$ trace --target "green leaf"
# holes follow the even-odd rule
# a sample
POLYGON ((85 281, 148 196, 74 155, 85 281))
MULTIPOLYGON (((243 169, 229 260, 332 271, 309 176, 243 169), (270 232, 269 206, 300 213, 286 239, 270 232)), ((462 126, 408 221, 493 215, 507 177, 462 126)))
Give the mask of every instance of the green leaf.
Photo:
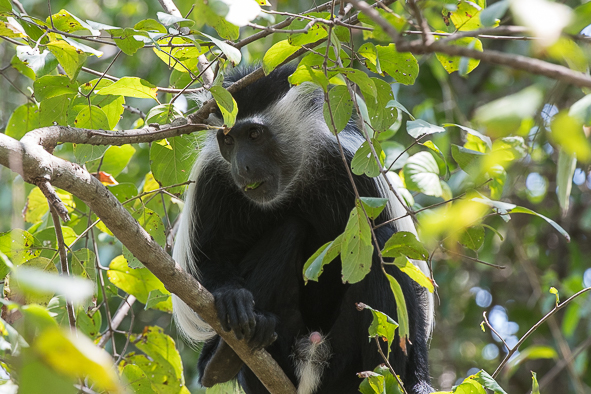
POLYGON ((72 274, 88 279, 96 283, 96 275, 97 275, 95 263, 96 263, 96 257, 94 252, 85 248, 77 250, 72 253, 71 268, 72 274))
POLYGON ((577 162, 576 155, 566 153, 562 148, 559 152, 557 169, 556 173, 557 183, 557 192, 559 204, 564 215, 568 211, 569 205, 569 198, 571 193, 573 177, 577 162))
POLYGON ((18 71, 23 75, 33 80, 33 81, 36 79, 35 72, 30 68, 21 60, 16 56, 16 55, 12 57, 11 62, 11 66, 18 71))
MULTIPOLYGON (((440 52, 436 52, 436 56, 439 61, 446 71, 450 74, 455 71, 459 71, 461 75, 465 75, 471 72, 479 65, 480 61, 479 59, 475 59, 456 56, 451 56, 440 52), (462 60, 466 62, 463 68, 462 60)), ((449 45, 454 45, 476 50, 482 52, 483 48, 482 42, 478 39, 473 37, 466 37, 449 42, 449 45)))
POLYGON ((583 28, 589 25, 589 23, 591 16, 591 3, 584 3, 574 8, 574 17, 569 24, 564 30, 564 33, 573 34, 579 34, 583 28))
POLYGON ((508 203, 498 201, 494 201, 486 198, 473 198, 472 200, 480 203, 488 205, 496 209, 502 214, 523 213, 532 215, 537 216, 545 220, 561 234, 570 242, 570 236, 562 227, 552 220, 538 213, 527 208, 508 203))
POLYGON ((488 185, 491 192, 490 198, 494 199, 499 199, 502 197, 504 186, 506 182, 507 174, 504 168, 500 165, 496 165, 489 168, 488 173, 492 180, 488 185))
POLYGON ((76 48, 64 41, 54 41, 48 43, 47 46, 48 50, 53 53, 53 54, 66 73, 71 79, 75 79, 80 69, 88 56, 84 53, 79 53, 76 48))
POLYGON ((460 235, 459 242, 465 247, 474 251, 478 251, 482 246, 484 242, 484 238, 485 234, 484 227, 480 226, 467 227, 464 232, 460 235))
POLYGON ((364 72, 360 70, 356 70, 351 68, 340 68, 336 70, 342 73, 351 81, 357 85, 367 100, 371 99, 375 99, 377 92, 376 86, 374 81, 364 72))
POLYGON ((63 95, 46 99, 40 103, 39 112, 39 126, 43 127, 52 125, 56 123, 60 125, 67 125, 68 120, 67 113, 69 107, 72 101, 72 97, 69 95, 63 95))
POLYGON ((18 140, 20 140, 27 132, 40 127, 39 122, 39 109, 36 104, 28 102, 16 108, 16 109, 11 115, 6 126, 4 133, 9 136, 18 140))
POLYGON ((126 167, 134 154, 136 150, 132 145, 126 144, 119 146, 112 146, 108 147, 101 160, 97 159, 92 162, 87 163, 87 169, 91 172, 95 172, 99 170, 99 163, 100 165, 100 170, 109 174, 115 177, 121 173, 126 167))
POLYGON ((414 55, 408 52, 398 52, 396 49, 395 44, 390 44, 387 46, 376 46, 378 56, 382 71, 386 72, 389 75, 397 82, 406 85, 413 85, 419 73, 419 68, 418 63, 414 55))
POLYGON ((156 42, 161 45, 165 44, 182 45, 192 44, 194 47, 173 47, 169 46, 155 47, 153 49, 154 53, 166 64, 174 69, 184 73, 191 71, 197 70, 198 58, 203 52, 199 44, 187 37, 176 37, 172 38, 164 38, 156 42), (179 60, 180 64, 176 61, 179 60))
POLYGON ((532 385, 531 394, 540 394, 540 392, 539 385, 537 380, 537 376, 535 372, 531 371, 532 375, 532 385))
POLYGON ((75 144, 73 149, 74 151, 74 155, 78 164, 83 164, 89 161, 94 160, 101 157, 106 151, 110 147, 106 146, 100 146, 81 144, 75 144))
POLYGON ((15 229, 4 233, 0 233, 0 252, 4 254, 7 258, 11 260, 14 265, 19 265, 23 263, 39 256, 40 252, 37 248, 39 246, 35 238, 27 231, 19 229, 15 229))
POLYGON ((370 42, 365 42, 359 49, 357 53, 366 59, 365 64, 371 71, 377 74, 383 75, 377 52, 376 46, 370 42))
POLYGON ((144 32, 140 31, 130 28, 120 29, 122 28, 114 28, 112 29, 107 29, 114 41, 118 48, 122 50, 126 55, 130 56, 134 55, 137 51, 145 45, 144 41, 140 38, 144 32))
POLYGON ((480 152, 469 149, 453 144, 452 143, 451 148, 452 157, 463 171, 473 176, 477 176, 481 171, 480 164, 482 158, 486 156, 485 154, 480 152))
MULTIPOLYGON (((99 95, 94 92, 90 97, 90 104, 101 108, 107 117, 109 124, 109 129, 113 129, 119 121, 124 110, 125 98, 120 95, 99 95)), ((79 112, 85 107, 89 106, 88 99, 82 96, 78 96, 73 101, 69 110, 68 117, 68 124, 73 124, 74 121, 79 112)), ((96 79, 83 84, 80 88, 83 94, 87 94, 96 86, 96 90, 112 85, 115 82, 104 79, 100 80, 96 79)))
POLYGON ((263 68, 265 75, 269 74, 289 57, 299 50, 301 47, 291 45, 288 40, 283 40, 274 44, 265 54, 263 58, 263 68))
POLYGON ((411 279, 423 287, 427 289, 430 293, 434 293, 434 286, 432 281, 423 273, 421 269, 405 256, 401 256, 403 257, 398 257, 394 260, 394 264, 404 273, 408 275, 411 279))
POLYGON ((534 117, 542 102, 543 96, 542 91, 533 85, 517 93, 507 96, 501 98, 486 104, 476 109, 475 113, 474 120, 486 127, 487 135, 502 136, 517 132, 529 133, 530 126, 523 130, 521 128, 523 121, 534 117))
POLYGON ((328 88, 329 81, 326 75, 319 69, 311 67, 307 65, 300 65, 292 75, 288 79, 290 83, 294 85, 298 85, 304 82, 311 82, 315 84, 320 86, 326 92, 328 88))
POLYGON ((9 0, 0 0, 0 12, 4 12, 8 13, 12 12, 12 6, 9 0))
POLYGON ((373 77, 372 80, 376 86, 377 94, 375 99, 369 98, 366 97, 367 103, 366 101, 370 123, 375 130, 380 132, 388 130, 398 118, 398 113, 397 108, 387 107, 388 103, 395 99, 390 85, 384 81, 373 77))
POLYGON ((436 160, 431 153, 422 151, 424 152, 419 152, 409 158, 403 168, 404 181, 408 189, 417 191, 435 197, 440 197, 443 195, 443 191, 439 176, 439 167, 436 160))
MULTIPOLYGON (((369 17, 363 13, 359 13, 358 17, 360 22, 362 22, 362 26, 368 27, 372 27, 374 31, 363 30, 363 37, 365 41, 372 38, 378 41, 385 42, 391 42, 392 38, 375 22, 369 17)), ((380 15, 384 19, 398 31, 402 31, 406 24, 406 20, 401 16, 390 11, 386 11, 378 8, 376 10, 380 15)))
MULTIPOLYGON (((153 239, 160 245, 164 247, 166 240, 164 225, 160 216, 153 210, 146 208, 140 210, 132 213, 132 215, 153 239)), ((133 268, 143 267, 142 263, 125 247, 123 247, 123 254, 129 266, 133 268)))
POLYGON ((146 116, 145 123, 148 124, 157 123, 163 125, 170 123, 175 119, 184 116, 173 104, 160 104, 150 109, 150 110, 146 116))
POLYGON ((400 285, 396 279, 390 275, 386 273, 386 276, 388 280, 395 299, 397 311, 397 315, 399 327, 400 346, 406 353, 406 341, 409 335, 409 321, 408 312, 405 299, 400 285))
MULTIPOLYGON (((38 187, 34 187, 27 197, 24 213, 25 222, 34 223, 41 221, 43 217, 49 210, 48 202, 46 198, 38 187)), ((71 214, 76 206, 73 196, 68 192, 56 188, 56 194, 71 214)))
POLYGON ((145 80, 135 77, 123 77, 115 83, 95 91, 99 95, 110 95, 130 97, 141 98, 150 98, 157 100, 156 94, 158 90, 156 86, 145 80))
MULTIPOLYGON (((142 30, 146 31, 162 33, 166 34, 167 33, 167 29, 159 22, 153 19, 149 18, 147 19, 142 20, 134 25, 134 29, 137 30, 142 30)), ((174 42, 174 37, 173 40, 174 42)))
POLYGON ((429 135, 434 133, 438 133, 445 132, 445 128, 435 125, 429 123, 421 119, 416 120, 407 122, 407 132, 410 136, 414 138, 418 138, 424 135, 429 135))
POLYGON ((480 20, 481 24, 485 27, 494 27, 498 26, 502 17, 503 17, 510 5, 509 0, 501 0, 497 2, 488 6, 480 12, 480 20))
POLYGON ((108 353, 95 345, 91 340, 83 336, 79 336, 56 327, 43 330, 36 339, 31 349, 42 357, 44 362, 60 374, 73 378, 83 378, 88 377, 100 391, 107 391, 118 392, 122 390, 119 384, 119 380, 112 367, 112 359, 108 353))
POLYGON ((170 26, 175 24, 179 24, 179 26, 185 26, 189 27, 193 26, 195 22, 192 20, 184 18, 180 16, 171 15, 171 14, 163 12, 157 12, 157 17, 160 22, 165 26, 170 26))
POLYGON ((108 119, 106 115, 102 109, 96 106, 91 105, 86 107, 79 112, 74 122, 74 126, 79 128, 97 130, 109 130, 109 123, 108 119))
POLYGON ((484 387, 494 392, 494 394, 507 394, 493 378, 484 370, 481 370, 471 377, 472 379, 479 383, 484 387))
MULTIPOLYGON (((141 302, 145 304, 149 297, 150 291, 157 290, 164 294, 168 293, 163 284, 146 268, 140 268, 134 269, 130 268, 125 258, 121 255, 112 260, 107 273, 109 279, 114 285, 128 293, 133 295, 141 302)), ((172 309, 172 304, 170 298, 166 301, 154 305, 154 309, 170 312, 172 309)))
POLYGON ((576 119, 570 116, 565 112, 561 110, 554 118, 551 123, 551 128, 552 132, 549 135, 553 142, 559 145, 567 154, 575 156, 579 160, 583 162, 589 162, 591 159, 591 146, 583 131, 583 124, 576 119))
POLYGON ((35 96, 38 101, 41 101, 50 98, 62 95, 70 95, 75 96, 78 92, 78 84, 76 81, 72 81, 67 77, 62 75, 52 76, 47 75, 37 79, 34 83, 35 96))
POLYGON ((209 6, 207 1, 201 0, 194 1, 195 8, 190 17, 195 18, 197 23, 196 28, 200 28, 205 24, 214 28, 221 38, 229 40, 235 40, 239 38, 239 27, 234 25, 230 22, 226 21, 224 17, 219 15, 209 6))
POLYGON ((571 117, 576 119, 580 122, 586 125, 591 125, 591 94, 588 94, 573 104, 570 108, 568 113, 571 117))
POLYGON ((372 314, 373 319, 368 331, 370 338, 378 337, 379 339, 383 339, 387 341, 388 345, 388 356, 395 336, 395 332, 398 327, 398 323, 397 323, 390 317, 382 312, 374 309, 367 305, 364 305, 365 309, 370 310, 372 314))
POLYGON ((180 355, 176 348, 174 340, 163 332, 162 328, 153 326, 145 328, 141 335, 132 337, 132 339, 138 349, 145 353, 151 359, 168 370, 169 377, 177 380, 180 384, 184 384, 182 363, 180 355))
POLYGON ((453 393, 456 394, 486 394, 486 390, 482 386, 481 384, 475 381, 470 378, 466 378, 461 384, 456 387, 453 393))
POLYGON ((457 30, 463 31, 476 30, 482 28, 480 20, 480 15, 482 8, 474 3, 470 1, 462 1, 457 5, 457 9, 453 12, 451 14, 450 18, 457 30))
POLYGON ((239 49, 232 46, 221 40, 215 38, 204 33, 200 32, 200 34, 208 38, 222 51, 229 61, 233 63, 234 65, 238 65, 242 59, 242 55, 239 49))
POLYGON ((464 147, 484 153, 488 150, 492 150, 492 142, 490 137, 486 136, 479 132, 470 128, 458 124, 448 123, 444 123, 443 126, 446 127, 450 127, 454 126, 459 128, 467 133, 466 137, 467 141, 464 147), (485 148, 481 148, 484 143, 485 148), (475 147, 478 146, 478 148, 475 147))
POLYGON ((76 316, 76 325, 79 330, 87 336, 93 339, 97 339, 100 335, 100 330, 102 322, 102 317, 100 311, 98 309, 93 312, 89 311, 88 312, 80 308, 76 316))
POLYGON ((57 272, 52 273, 35 268, 28 267, 21 265, 14 270, 11 274, 11 279, 16 281, 20 289, 28 293, 36 295, 49 294, 56 294, 63 295, 69 302, 76 303, 81 302, 91 297, 94 293, 94 284, 90 281, 79 277, 58 275, 57 272))
MULTIPOLYGON (((192 134, 174 137, 167 140, 168 144, 164 146, 157 143, 153 143, 150 149, 151 170, 158 183, 163 186, 169 186, 187 181, 193 164, 198 154, 197 148, 205 136, 205 134, 192 134)), ((181 190, 177 188, 169 191, 175 193, 181 190)))
POLYGON ((316 251, 305 263, 303 269, 303 275, 305 283, 309 280, 318 281, 319 277, 322 273, 325 265, 333 261, 339 254, 341 249, 342 233, 334 240, 325 244, 316 251))
MULTIPOLYGON (((370 177, 377 177, 380 173, 380 168, 371 150, 370 144, 366 141, 358 149, 351 162, 351 168, 353 173, 357 175, 362 175, 364 174, 370 177)), ((372 145, 383 167, 385 155, 378 140, 372 139, 372 145)))
POLYGON ((371 240, 371 230, 359 202, 357 202, 356 207, 352 210, 343 236, 341 245, 342 277, 343 283, 355 283, 360 281, 369 273, 372 263, 373 246, 371 240))
POLYGON ((385 257, 395 257, 405 256, 411 258, 411 259, 427 261, 429 258, 429 252, 425 247, 416 237, 412 232, 400 231, 392 235, 392 236, 386 243, 382 251, 382 255, 385 257))
MULTIPOLYGON (((303 33, 289 34, 288 41, 290 45, 301 47, 303 45, 313 43, 325 38, 328 37, 328 31, 320 24, 315 24, 309 29, 307 33, 303 33)), ((290 30, 299 30, 304 28, 311 20, 306 19, 294 19, 287 29, 290 30)), ((306 16, 325 19, 329 17, 330 13, 326 12, 324 13, 314 13, 306 14, 306 16)))
POLYGON ((415 119, 415 118, 402 104, 395 100, 391 100, 386 104, 386 108, 395 108, 407 114, 413 122, 415 119))
POLYGON ((170 297, 170 293, 164 293, 157 289, 150 291, 148 298, 145 305, 145 309, 153 308, 153 307, 161 302, 167 302, 170 297))
POLYGON ((49 50, 45 50, 41 53, 38 48, 31 48, 28 46, 17 46, 16 51, 17 57, 27 66, 34 71, 35 75, 38 77, 45 75, 53 71, 58 66, 58 61, 54 55, 49 50))
POLYGON ((63 37, 64 41, 77 50, 79 53, 82 52, 88 55, 93 55, 97 57, 102 57, 103 53, 103 52, 95 49, 91 47, 76 41, 70 38, 66 37, 63 37))
POLYGON ((331 87, 328 94, 329 103, 324 102, 323 113, 326 123, 331 131, 336 134, 344 129, 348 123, 352 115, 353 103, 347 87, 342 85, 331 87))
POLYGON ((388 202, 388 198, 363 197, 360 197, 361 201, 366 212, 370 219, 376 219, 380 214, 386 206, 388 202))
POLYGON ((236 102, 230 93, 224 88, 221 86, 217 85, 211 87, 210 91, 212 94, 222 113, 225 127, 231 128, 234 125, 238 111, 238 107, 236 102))
POLYGON ((47 26, 51 26, 51 21, 53 21, 53 25, 56 30, 65 32, 70 33, 78 31, 85 30, 89 31, 92 35, 97 36, 101 34, 98 31, 94 29, 87 23, 75 16, 65 9, 61 9, 58 13, 54 14, 50 17, 46 17, 46 22, 47 26))

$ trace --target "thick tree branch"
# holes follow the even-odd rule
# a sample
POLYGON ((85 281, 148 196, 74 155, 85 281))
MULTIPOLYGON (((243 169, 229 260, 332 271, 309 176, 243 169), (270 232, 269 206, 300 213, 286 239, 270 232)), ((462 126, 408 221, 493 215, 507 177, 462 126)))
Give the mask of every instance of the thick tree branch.
POLYGON ((295 389, 289 379, 266 351, 253 352, 246 342, 237 340, 233 333, 223 331, 217 317, 213 302, 213 296, 194 278, 183 270, 155 241, 140 225, 102 183, 78 165, 56 157, 44 150, 40 143, 49 141, 62 142, 68 139, 68 134, 73 133, 74 129, 59 127, 52 127, 44 129, 52 136, 45 140, 37 131, 25 136, 20 142, 4 134, 0 134, 0 164, 5 166, 20 174, 25 181, 32 183, 39 179, 47 179, 53 185, 69 192, 84 201, 122 243, 153 273, 158 277, 169 291, 175 294, 200 315, 224 339, 259 378, 271 393, 295 393, 295 389), (63 138, 60 132, 64 132, 63 138))
POLYGON ((451 56, 459 56, 477 59, 493 64, 510 67, 516 69, 522 70, 534 74, 541 75, 570 84, 581 87, 591 87, 591 77, 580 72, 574 71, 566 67, 558 65, 537 59, 515 54, 508 54, 493 50, 486 50, 482 52, 464 47, 435 42, 427 46, 420 41, 412 41, 398 44, 396 49, 400 52, 410 52, 416 54, 434 53, 435 52, 444 53, 451 56))

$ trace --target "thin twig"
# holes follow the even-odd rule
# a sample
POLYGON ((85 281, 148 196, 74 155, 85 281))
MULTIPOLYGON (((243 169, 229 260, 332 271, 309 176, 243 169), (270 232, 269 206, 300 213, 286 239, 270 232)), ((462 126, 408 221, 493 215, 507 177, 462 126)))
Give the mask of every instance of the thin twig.
POLYGON ((374 337, 378 350, 379 353, 383 359, 391 374, 396 378, 399 388, 401 388, 404 394, 408 394, 406 388, 400 378, 396 373, 390 363, 388 359, 383 352, 380 345, 378 337, 376 337, 378 336, 374 337))
POLYGON ((486 312, 487 311, 483 311, 483 316, 484 322, 489 328, 502 342, 507 352, 510 348, 504 339, 495 329, 490 323, 487 317, 486 312))
POLYGON ((541 319, 524 334, 514 347, 509 350, 505 357, 491 376, 495 379, 506 364, 510 358, 529 337, 536 330, 545 322, 557 312, 567 306, 570 302, 586 292, 591 291, 591 286, 576 293, 560 304, 557 305, 551 310, 541 319))
MULTIPOLYGON (((61 275, 65 276, 69 276, 69 269, 67 259, 67 254, 59 216, 54 206, 50 204, 50 210, 52 217, 56 235, 57 245, 59 251, 61 267, 61 275)), ((76 323, 74 311, 73 306, 71 301, 66 300, 66 307, 70 329, 73 334, 76 330, 76 323)))

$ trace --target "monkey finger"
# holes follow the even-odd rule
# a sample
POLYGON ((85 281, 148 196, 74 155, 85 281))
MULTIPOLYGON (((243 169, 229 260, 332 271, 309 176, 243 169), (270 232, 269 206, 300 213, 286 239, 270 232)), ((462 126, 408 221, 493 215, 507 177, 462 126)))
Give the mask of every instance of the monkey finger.
POLYGON ((215 304, 218 317, 219 320, 223 330, 227 332, 231 331, 230 323, 229 321, 229 317, 227 313, 227 309, 225 303, 220 300, 215 299, 215 304))

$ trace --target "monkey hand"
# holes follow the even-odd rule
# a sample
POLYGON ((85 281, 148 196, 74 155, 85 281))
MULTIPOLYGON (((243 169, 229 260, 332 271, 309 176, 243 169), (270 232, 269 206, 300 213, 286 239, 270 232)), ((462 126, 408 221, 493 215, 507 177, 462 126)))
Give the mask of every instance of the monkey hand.
POLYGON ((255 350, 263 349, 270 345, 277 339, 277 335, 275 331, 276 324, 276 320, 275 316, 270 314, 256 313, 256 324, 255 329, 251 338, 247 338, 249 345, 255 350))
POLYGON ((251 339, 255 331, 256 322, 256 318, 254 310, 254 300, 251 292, 244 288, 230 287, 223 287, 216 290, 212 293, 214 297, 216 310, 221 324, 224 331, 228 332, 233 331, 238 340, 251 339))

